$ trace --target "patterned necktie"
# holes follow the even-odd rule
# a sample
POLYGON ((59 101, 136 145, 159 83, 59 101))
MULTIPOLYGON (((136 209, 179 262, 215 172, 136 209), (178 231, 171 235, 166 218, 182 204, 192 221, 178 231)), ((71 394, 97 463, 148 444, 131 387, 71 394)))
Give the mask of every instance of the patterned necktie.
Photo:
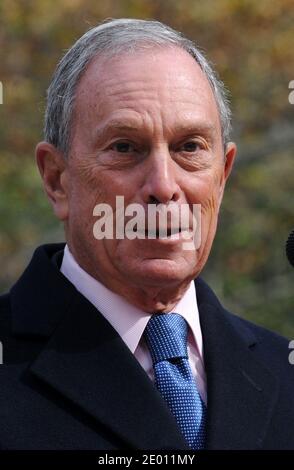
POLYGON ((200 396, 188 361, 187 346, 187 333, 188 327, 184 318, 178 314, 174 313, 168 314, 153 314, 147 325, 144 334, 152 358, 155 375, 155 383, 159 391, 167 403, 177 422, 182 433, 191 449, 197 450, 203 448, 205 437, 205 430, 206 408, 200 396))

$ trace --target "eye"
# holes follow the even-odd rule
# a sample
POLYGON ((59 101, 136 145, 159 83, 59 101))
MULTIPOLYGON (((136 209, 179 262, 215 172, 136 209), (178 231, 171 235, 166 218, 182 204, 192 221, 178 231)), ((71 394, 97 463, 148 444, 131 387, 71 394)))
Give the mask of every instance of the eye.
POLYGON ((195 141, 188 141, 181 145, 180 150, 185 152, 192 153, 193 153, 200 149, 201 147, 200 143, 195 141))
POLYGON ((130 153, 134 151, 135 151, 135 147, 130 142, 124 141, 120 141, 122 142, 117 142, 113 144, 112 143, 111 149, 119 153, 130 153))

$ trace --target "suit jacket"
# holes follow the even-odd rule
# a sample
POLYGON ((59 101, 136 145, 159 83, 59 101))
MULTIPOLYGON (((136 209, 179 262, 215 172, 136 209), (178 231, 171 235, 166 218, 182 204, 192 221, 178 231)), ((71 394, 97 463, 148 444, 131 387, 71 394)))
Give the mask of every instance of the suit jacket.
MULTIPOLYGON (((0 368, 0 449, 142 449, 188 449, 167 406, 145 372, 114 329, 86 298, 61 274, 58 267, 64 244, 51 244, 38 247, 28 267, 9 293, 0 298, 0 340, 3 346, 3 363, 0 368)), ((294 368, 289 363, 288 340, 239 318, 226 311, 208 286, 200 279, 196 279, 197 298, 204 344, 204 358, 207 377, 208 407, 206 449, 294 449, 294 368)))

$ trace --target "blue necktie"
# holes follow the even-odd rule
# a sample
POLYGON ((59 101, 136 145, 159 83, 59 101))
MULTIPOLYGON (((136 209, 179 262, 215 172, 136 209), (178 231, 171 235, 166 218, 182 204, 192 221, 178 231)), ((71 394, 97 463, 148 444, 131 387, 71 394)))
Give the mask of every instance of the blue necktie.
POLYGON ((188 361, 187 346, 187 334, 188 326, 184 318, 178 314, 174 313, 168 314, 153 314, 147 325, 144 334, 152 358, 155 375, 155 383, 159 391, 167 403, 178 424, 179 427, 190 448, 196 450, 203 448, 205 437, 205 430, 206 408, 200 396, 188 361))

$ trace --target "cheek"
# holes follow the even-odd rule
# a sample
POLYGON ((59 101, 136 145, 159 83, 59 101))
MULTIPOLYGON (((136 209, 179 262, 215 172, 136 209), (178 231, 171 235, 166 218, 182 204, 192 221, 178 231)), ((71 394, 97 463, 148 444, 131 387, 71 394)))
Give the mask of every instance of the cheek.
POLYGON ((208 175, 203 175, 203 177, 198 176, 193 183, 193 186, 188 186, 195 188, 189 199, 190 203, 201 205, 201 247, 200 252, 208 246, 212 238, 216 228, 219 209, 219 199, 220 179, 215 172, 208 175))
POLYGON ((72 179, 74 180, 76 191, 89 194, 94 196, 99 197, 100 193, 103 193, 103 173, 94 161, 94 156, 89 156, 77 159, 72 172, 72 179))
POLYGON ((75 166, 74 175, 79 192, 80 191, 89 195, 89 199, 96 201, 96 203, 103 202, 110 204, 114 209, 116 200, 116 196, 124 196, 126 202, 133 197, 137 183, 136 175, 132 175, 128 172, 111 171, 103 165, 99 165, 94 161, 94 157, 93 155, 86 158, 80 159, 75 166))
POLYGON ((219 191, 220 185, 218 176, 214 174, 208 175, 201 178, 201 177, 196 178, 194 182, 187 187, 195 189, 188 194, 189 202, 195 204, 201 204, 201 212, 203 215, 208 214, 212 214, 218 211, 219 201, 219 191))
POLYGON ((77 159, 71 173, 72 189, 70 197, 70 205, 73 212, 80 214, 81 218, 85 215, 92 218, 93 210, 96 205, 102 202, 111 204, 111 197, 114 191, 113 186, 103 171, 97 165, 93 163, 93 158, 88 157, 77 159))
POLYGON ((217 215, 218 213, 219 208, 218 191, 215 190, 207 196, 201 203, 201 211, 202 215, 206 216, 211 215, 209 216, 217 215))
POLYGON ((69 216, 68 223, 71 234, 81 237, 87 237, 89 243, 89 237, 94 239, 93 232, 93 227, 96 219, 93 215, 93 210, 96 205, 101 199, 101 192, 99 186, 93 187, 85 184, 80 180, 75 179, 72 185, 72 190, 69 199, 69 216))

